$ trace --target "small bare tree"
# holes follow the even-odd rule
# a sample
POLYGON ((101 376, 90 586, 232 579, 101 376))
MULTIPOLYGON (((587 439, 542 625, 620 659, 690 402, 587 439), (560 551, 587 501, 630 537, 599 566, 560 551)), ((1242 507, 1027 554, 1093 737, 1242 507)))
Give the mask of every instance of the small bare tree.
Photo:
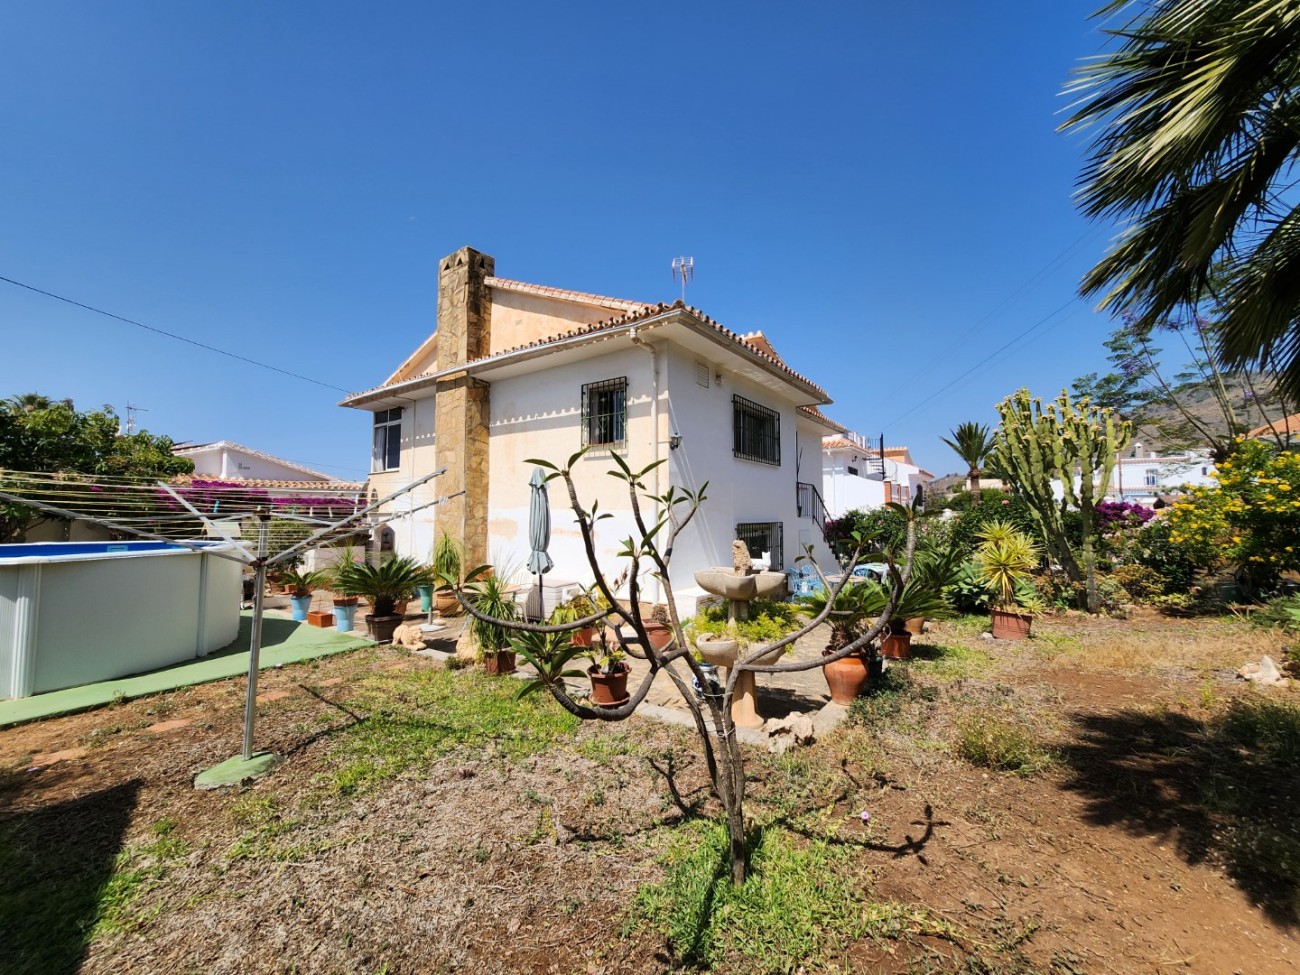
MULTIPOLYGON (((612 455, 617 468, 608 472, 626 483, 636 534, 625 540, 618 556, 626 561, 626 598, 622 603, 598 563, 594 539, 596 523, 613 516, 599 512, 596 502, 589 511, 580 505, 571 470, 585 451, 575 454, 562 469, 544 460, 526 461, 551 471, 546 480, 562 479, 567 489, 596 586, 606 608, 586 617, 561 624, 532 623, 516 620, 495 620, 480 613, 460 589, 457 594, 468 613, 521 635, 514 646, 539 674, 521 693, 544 688, 570 713, 584 720, 621 721, 636 713, 659 672, 667 672, 691 714, 703 751, 712 791, 724 809, 728 826, 733 883, 742 884, 746 872, 744 802, 746 784, 744 759, 730 710, 740 673, 781 673, 806 671, 859 652, 880 634, 893 613, 910 573, 915 542, 914 511, 908 508, 907 540, 902 568, 890 560, 891 592, 883 612, 859 638, 821 659, 765 664, 756 661, 789 647, 833 614, 835 598, 867 551, 870 540, 857 535, 851 562, 842 580, 832 589, 818 568, 818 575, 831 592, 825 609, 792 633, 776 641, 748 648, 731 670, 720 694, 695 694, 692 679, 705 689, 707 680, 686 639, 672 590, 670 571, 674 543, 705 501, 706 484, 694 492, 672 488, 658 497, 647 492, 644 479, 662 460, 635 473, 619 455, 612 455), (587 649, 571 645, 567 635, 581 628, 611 623, 622 652, 649 665, 648 671, 621 706, 602 707, 581 703, 571 696, 562 678, 580 673, 566 667, 587 649), (640 599, 646 577, 658 580, 665 595, 672 638, 662 649, 655 649, 647 636, 640 599), (651 524, 642 511, 642 499, 658 504, 661 514, 651 524)), ((483 571, 483 567, 469 574, 468 582, 483 571)))

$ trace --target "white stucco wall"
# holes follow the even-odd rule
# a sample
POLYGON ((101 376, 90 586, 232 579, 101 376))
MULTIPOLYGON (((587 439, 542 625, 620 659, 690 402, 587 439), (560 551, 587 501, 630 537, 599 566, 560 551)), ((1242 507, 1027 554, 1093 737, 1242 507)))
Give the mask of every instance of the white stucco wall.
POLYGON ((195 474, 224 478, 241 478, 247 480, 288 480, 303 481, 328 479, 315 477, 300 468, 274 462, 231 447, 214 447, 180 454, 195 464, 195 474))
MULTIPOLYGON (((436 468, 435 400, 430 389, 425 397, 403 400, 400 465, 396 470, 373 472, 370 476, 371 495, 381 499, 436 468)), ((425 506, 442 495, 444 489, 435 478, 393 502, 386 511, 397 514, 388 526, 393 530, 396 553, 425 562, 429 560, 434 538, 435 508, 425 506), (414 510, 412 516, 400 513, 414 510)))

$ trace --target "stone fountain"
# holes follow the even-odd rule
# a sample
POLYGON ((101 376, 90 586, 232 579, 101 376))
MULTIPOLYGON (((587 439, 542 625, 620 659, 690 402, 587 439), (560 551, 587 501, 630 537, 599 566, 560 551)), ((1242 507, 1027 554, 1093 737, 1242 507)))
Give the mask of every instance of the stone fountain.
MULTIPOLYGON (((696 584, 711 594, 728 600, 728 625, 734 629, 735 622, 748 618, 750 600, 775 596, 781 592, 787 582, 784 573, 777 571, 753 571, 747 545, 738 539, 733 544, 733 567, 714 567, 694 572, 696 584)), ((743 670, 737 677, 731 711, 733 721, 738 727, 757 728, 765 723, 757 710, 755 673, 743 670)), ((747 647, 743 641, 733 636, 724 635, 719 637, 701 636, 696 638, 695 644, 704 660, 714 666, 730 670, 747 647)), ((757 662, 765 664, 773 662, 782 654, 780 649, 760 657, 757 662)))

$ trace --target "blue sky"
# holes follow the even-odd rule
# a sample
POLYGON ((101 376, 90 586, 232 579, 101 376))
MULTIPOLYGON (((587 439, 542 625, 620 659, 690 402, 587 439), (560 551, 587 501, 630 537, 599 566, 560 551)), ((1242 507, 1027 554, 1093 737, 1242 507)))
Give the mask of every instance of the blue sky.
POLYGON ((1087 142, 1057 133, 1070 68, 1102 47, 1090 1, 744 4, 143 3, 89 4, 45 0, 0 8, 0 275, 309 377, 324 387, 267 371, 0 282, 0 396, 35 390, 85 406, 139 404, 141 425, 181 440, 231 439, 345 477, 363 477, 369 462, 369 415, 335 407, 341 393, 378 384, 434 327, 437 259, 466 243, 493 255, 504 277, 643 300, 673 300, 670 258, 691 254, 698 270, 687 300, 736 332, 762 328, 792 367, 825 386, 836 401, 826 412, 858 432, 907 446, 935 474, 961 466, 939 437, 962 420, 995 421, 993 404, 1022 384, 1046 396, 1103 363, 1109 319, 1075 294, 1078 279, 1105 250, 1113 229, 1082 220, 1070 199, 1087 142))

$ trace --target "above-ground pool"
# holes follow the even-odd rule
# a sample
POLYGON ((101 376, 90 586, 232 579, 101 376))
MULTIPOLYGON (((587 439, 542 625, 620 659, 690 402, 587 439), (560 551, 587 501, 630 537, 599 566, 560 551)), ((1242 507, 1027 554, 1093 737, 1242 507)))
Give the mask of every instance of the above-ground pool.
POLYGON ((242 566, 237 562, 211 553, 229 546, 214 543, 202 552, 162 542, 54 542, 33 544, 0 545, 0 698, 13 698, 140 673, 203 656, 232 642, 238 634, 242 566))

